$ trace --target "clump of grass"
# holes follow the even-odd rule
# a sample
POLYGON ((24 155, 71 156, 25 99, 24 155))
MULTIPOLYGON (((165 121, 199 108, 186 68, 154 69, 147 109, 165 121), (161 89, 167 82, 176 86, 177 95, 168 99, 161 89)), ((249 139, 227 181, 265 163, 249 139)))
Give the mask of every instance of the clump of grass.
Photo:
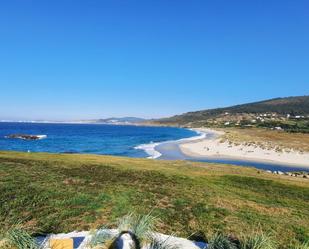
POLYGON ((166 238, 168 239, 162 240, 159 239, 155 236, 153 236, 150 240, 150 242, 148 248, 149 249, 178 249, 179 247, 178 245, 172 244, 171 240, 170 242, 170 237, 166 238))
POLYGON ((309 249, 309 242, 305 242, 301 244, 299 243, 298 243, 295 245, 291 245, 290 244, 289 249, 309 249))
POLYGON ((15 227, 10 229, 4 234, 2 239, 0 243, 0 248, 3 249, 39 249, 39 247, 37 243, 36 243, 34 239, 27 231, 20 227, 15 227))
POLYGON ((120 238, 121 235, 125 233, 129 233, 136 237, 138 241, 138 243, 142 244, 146 244, 149 240, 151 241, 153 235, 153 231, 154 225, 156 218, 151 215, 150 213, 146 215, 138 215, 131 213, 121 218, 118 222, 118 228, 117 226, 118 233, 114 234, 109 233, 106 228, 102 228, 97 230, 93 235, 88 245, 92 248, 100 249, 112 247, 116 240, 120 238))
POLYGON ((156 218, 149 213, 150 214, 144 215, 137 215, 133 213, 131 213, 120 219, 118 225, 118 229, 120 232, 125 231, 129 231, 135 235, 140 241, 144 241, 150 238, 153 230, 154 228, 154 224, 156 220, 156 218))
POLYGON ((94 232, 90 241, 89 240, 89 244, 90 248, 100 249, 109 248, 112 244, 114 240, 118 234, 114 235, 108 232, 106 228, 104 227, 103 227, 94 232))
POLYGON ((225 236, 221 234, 217 233, 216 234, 212 236, 207 247, 207 249, 237 249, 236 245, 229 240, 228 237, 225 236))
POLYGON ((243 238, 240 244, 240 249, 276 249, 277 247, 277 246, 274 240, 269 236, 263 233, 257 233, 257 234, 243 238))

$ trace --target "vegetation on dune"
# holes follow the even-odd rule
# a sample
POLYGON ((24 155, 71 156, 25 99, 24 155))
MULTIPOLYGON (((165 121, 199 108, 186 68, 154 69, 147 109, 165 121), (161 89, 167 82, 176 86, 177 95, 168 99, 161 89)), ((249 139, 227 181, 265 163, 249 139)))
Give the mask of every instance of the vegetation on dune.
POLYGON ((222 138, 222 141, 228 141, 237 145, 242 144, 251 145, 255 145, 265 149, 275 149, 279 151, 290 151, 294 150, 302 152, 309 152, 309 134, 301 134, 297 133, 293 134, 277 131, 274 131, 262 129, 246 129, 224 128, 225 133, 222 138))
MULTIPOLYGON (((279 248, 288 248, 288 244, 301 245, 309 241, 309 211, 308 207, 309 195, 309 180, 305 179, 271 175, 252 168, 237 167, 215 164, 197 163, 185 161, 158 161, 90 155, 71 155, 34 153, 0 152, 0 229, 4 230, 20 221, 29 228, 28 232, 56 233, 77 230, 89 230, 105 223, 117 227, 117 220, 128 212, 147 213, 151 211, 154 216, 160 217, 156 227, 157 232, 186 237, 199 230, 209 237, 217 233, 224 234, 240 239, 243 233, 253 234, 258 225, 263 232, 271 231, 273 240, 278 241, 279 248)), ((140 217, 138 225, 144 222, 140 217)))

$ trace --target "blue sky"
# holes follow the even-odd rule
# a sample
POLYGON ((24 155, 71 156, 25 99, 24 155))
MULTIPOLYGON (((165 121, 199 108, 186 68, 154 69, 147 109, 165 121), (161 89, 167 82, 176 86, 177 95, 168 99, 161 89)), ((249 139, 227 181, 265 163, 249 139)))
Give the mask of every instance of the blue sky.
POLYGON ((282 96, 309 95, 309 0, 230 0, 202 1, 160 0, 151 1, 85 0, 54 0, 50 1, 10 0, 0 2, 0 119, 44 119, 59 120, 96 118, 114 116, 161 117, 196 110, 224 106, 282 96))

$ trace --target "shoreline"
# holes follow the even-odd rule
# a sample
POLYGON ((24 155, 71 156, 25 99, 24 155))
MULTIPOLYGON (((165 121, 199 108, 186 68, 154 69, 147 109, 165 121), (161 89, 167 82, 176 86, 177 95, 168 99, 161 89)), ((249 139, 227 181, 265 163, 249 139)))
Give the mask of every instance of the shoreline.
POLYGON ((173 143, 174 144, 178 144, 188 142, 198 141, 204 139, 207 135, 207 133, 198 131, 194 129, 187 129, 196 132, 196 136, 193 136, 188 138, 184 138, 177 140, 169 140, 161 142, 152 143, 137 145, 139 146, 134 147, 135 149, 144 150, 149 156, 146 158, 151 159, 159 159, 164 154, 157 150, 157 147, 167 144, 173 143))
POLYGON ((183 154, 193 159, 198 159, 205 158, 215 160, 228 160, 247 161, 261 163, 269 163, 275 165, 281 165, 283 164, 294 168, 300 167, 305 168, 309 171, 309 153, 305 153, 301 154, 297 152, 276 152, 274 149, 268 150, 263 149, 257 146, 234 145, 226 141, 221 143, 220 138, 226 132, 220 131, 204 128, 191 129, 198 132, 203 132, 207 134, 212 134, 211 138, 206 137, 197 141, 190 141, 184 142, 179 144, 179 148, 183 154))
MULTIPOLYGON (((217 163, 247 167, 253 167, 264 170, 292 172, 299 171, 304 171, 309 172, 309 165, 305 163, 309 161, 309 152, 308 155, 308 160, 304 160, 300 162, 295 163, 295 154, 291 153, 288 154, 289 160, 280 157, 281 160, 265 159, 260 155, 257 157, 253 157, 252 155, 244 157, 238 152, 233 151, 233 155, 224 153, 218 154, 204 153, 204 143, 209 143, 216 148, 216 143, 225 132, 207 128, 193 128, 189 130, 197 132, 196 136, 176 140, 172 140, 155 143, 143 144, 135 147, 135 149, 140 149, 145 151, 149 155, 147 159, 164 160, 181 160, 196 161, 212 163, 217 163)), ((272 150, 271 153, 277 153, 276 151, 272 150)), ((271 151, 267 151, 268 154, 271 151)))

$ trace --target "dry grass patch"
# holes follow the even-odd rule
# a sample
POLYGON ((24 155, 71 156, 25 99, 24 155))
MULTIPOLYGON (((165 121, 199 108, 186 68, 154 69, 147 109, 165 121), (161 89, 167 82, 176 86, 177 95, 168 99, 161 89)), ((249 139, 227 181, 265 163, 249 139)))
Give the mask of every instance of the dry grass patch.
POLYGON ((254 144, 267 149, 272 149, 283 150, 281 149, 290 150, 294 150, 306 152, 309 152, 309 134, 291 133, 266 129, 260 129, 256 128, 248 129, 226 128, 228 129, 222 129, 226 132, 223 138, 237 144, 244 143, 250 144, 254 144))

